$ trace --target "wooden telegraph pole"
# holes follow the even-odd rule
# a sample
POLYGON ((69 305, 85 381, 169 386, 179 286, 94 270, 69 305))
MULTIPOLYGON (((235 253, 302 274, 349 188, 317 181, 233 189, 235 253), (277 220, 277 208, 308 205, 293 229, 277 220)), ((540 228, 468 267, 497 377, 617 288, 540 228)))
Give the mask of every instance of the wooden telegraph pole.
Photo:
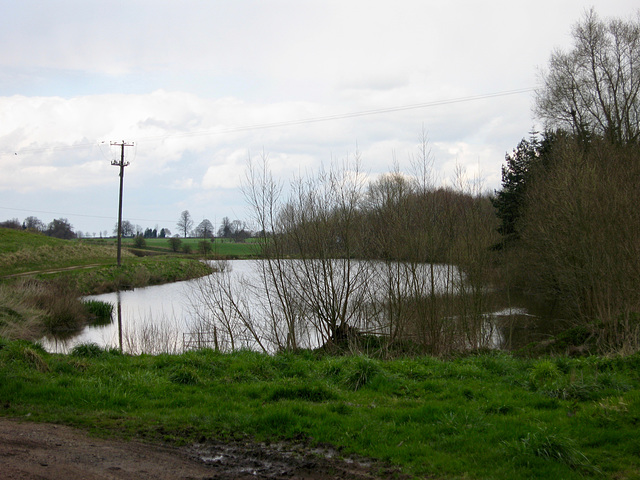
POLYGON ((110 145, 115 146, 121 146, 121 155, 120 160, 113 160, 110 164, 121 167, 119 175, 120 177, 119 200, 118 221, 117 244, 117 265, 121 266, 121 248, 122 226, 122 214, 123 192, 123 186, 124 168, 130 164, 124 161, 124 151, 125 147, 133 146, 133 143, 127 143, 123 140, 121 143, 115 142, 110 142, 110 145))

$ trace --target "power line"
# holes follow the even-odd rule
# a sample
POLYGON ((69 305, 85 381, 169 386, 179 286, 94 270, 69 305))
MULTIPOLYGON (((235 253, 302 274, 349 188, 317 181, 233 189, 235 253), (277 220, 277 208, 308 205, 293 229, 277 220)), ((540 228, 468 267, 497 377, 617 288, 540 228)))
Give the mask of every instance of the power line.
MULTIPOLYGON (((179 138, 218 135, 248 131, 316 123, 390 113, 463 103, 493 98, 516 95, 533 92, 536 88, 529 87, 518 89, 435 101, 352 112, 347 112, 336 114, 285 121, 246 125, 214 130, 207 130, 143 137, 139 138, 137 143, 163 140, 173 138, 179 138)), ((21 153, 39 153, 62 150, 69 150, 101 146, 106 141, 98 142, 76 143, 78 144, 46 147, 25 148, 18 151, 7 151, 0 153, 2 155, 17 155, 21 153)))
POLYGON ((534 88, 529 87, 515 90, 472 96, 422 103, 360 111, 337 114, 287 121, 258 124, 254 124, 245 126, 231 127, 226 129, 195 132, 189 132, 151 137, 142 137, 141 141, 159 140, 161 139, 215 135, 262 129, 275 128, 285 126, 295 126, 305 124, 315 123, 389 113, 460 103, 532 92, 534 88))
MULTIPOLYGON (((112 216, 108 216, 92 215, 75 213, 47 211, 27 209, 23 209, 11 207, 4 207, 0 206, 0 209, 4 210, 15 211, 30 213, 34 213, 56 215, 60 215, 70 217, 80 217, 98 219, 107 219, 112 220, 116 217, 112 216)), ((164 223, 175 222, 175 220, 169 220, 132 218, 128 218, 129 221, 149 222, 156 223, 164 223)))

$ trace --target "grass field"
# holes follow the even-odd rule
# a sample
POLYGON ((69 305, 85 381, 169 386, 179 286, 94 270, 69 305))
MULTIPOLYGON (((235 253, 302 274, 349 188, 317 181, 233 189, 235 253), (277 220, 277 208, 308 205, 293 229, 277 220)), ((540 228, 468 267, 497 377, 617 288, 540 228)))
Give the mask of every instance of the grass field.
MULTIPOLYGON (((211 250, 209 255, 232 258, 245 258, 254 257, 260 253, 258 245, 251 239, 241 243, 237 243, 230 240, 218 238, 211 242, 211 250)), ((168 238, 149 238, 144 240, 145 244, 144 250, 161 253, 173 253, 168 238)), ((184 246, 187 245, 191 253, 196 255, 199 253, 200 245, 203 239, 199 238, 180 238, 180 248, 178 253, 184 252, 184 246)), ((116 239, 89 239, 84 240, 93 244, 112 245, 116 245, 116 239)), ((125 237, 122 241, 122 245, 126 247, 134 248, 134 239, 125 237)))
MULTIPOLYGON (((115 239, 62 240, 31 232, 0 228, 0 277, 3 277, 35 271, 49 271, 91 265, 114 266, 117 254, 117 244, 115 239)), ((211 250, 204 256, 200 254, 200 245, 203 240, 195 238, 180 239, 182 248, 175 253, 171 250, 168 239, 145 239, 145 248, 134 248, 134 239, 126 238, 122 241, 122 256, 124 265, 139 264, 150 266, 155 260, 143 260, 136 257, 158 254, 163 254, 173 257, 177 256, 196 259, 201 257, 250 258, 259 254, 259 246, 250 240, 245 243, 237 243, 223 239, 216 239, 211 244, 211 250), (186 245, 191 253, 185 255, 183 248, 186 245)), ((170 274, 167 281, 175 281, 174 276, 170 274)), ((170 260, 158 260, 166 265, 170 260)), ((161 272, 167 269, 159 268, 161 272)))
POLYGON ((329 443, 346 455, 353 453, 377 458, 401 467, 403 472, 421 478, 527 479, 640 478, 640 355, 623 358, 561 358, 528 360, 497 353, 447 360, 424 357, 381 361, 361 356, 333 357, 312 353, 265 355, 249 352, 222 354, 209 350, 172 355, 130 357, 89 346, 80 346, 69 356, 48 354, 31 343, 0 341, 0 398, 4 405, 0 415, 79 426, 95 432, 182 444, 205 438, 304 441, 310 447, 329 443))
POLYGON ((42 235, 34 234, 30 232, 12 229, 0 228, 0 255, 19 251, 27 248, 31 249, 43 246, 58 247, 63 246, 66 242, 63 240, 42 235))
MULTIPOLYGON (((116 248, 111 245, 95 245, 83 242, 64 240, 48 237, 44 235, 30 232, 8 229, 0 229, 0 276, 4 276, 39 270, 59 269, 94 264, 106 264, 113 263, 116 256, 116 248)), ((133 257, 128 252, 124 252, 125 257, 133 257)))

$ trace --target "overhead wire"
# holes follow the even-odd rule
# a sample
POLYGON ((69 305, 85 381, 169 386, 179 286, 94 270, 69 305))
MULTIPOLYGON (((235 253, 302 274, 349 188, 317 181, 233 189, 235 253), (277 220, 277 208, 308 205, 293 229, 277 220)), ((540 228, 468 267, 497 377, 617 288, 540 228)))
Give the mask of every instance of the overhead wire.
MULTIPOLYGON (((220 129, 178 133, 156 136, 140 137, 135 143, 135 150, 133 154, 137 155, 137 144, 141 142, 165 140, 171 138, 179 138, 218 135, 248 131, 316 123, 375 115, 454 104, 527 93, 534 91, 532 87, 518 89, 428 102, 336 114, 285 121, 256 124, 220 129)), ((101 145, 107 141, 96 141, 78 144, 18 150, 23 153, 32 153, 85 148, 98 146, 102 155, 106 157, 101 145)), ((95 218, 112 219, 112 216, 104 216, 31 210, 4 207, 0 207, 0 209, 30 212, 95 218)), ((154 222, 168 222, 171 220, 143 219, 132 218, 133 221, 154 222)), ((7 151, 0 154, 12 154, 7 151)), ((13 152, 16 156, 19 152, 13 152)))
MULTIPOLYGON (((187 132, 141 137, 137 139, 135 143, 165 140, 172 138, 181 138, 219 135, 249 131, 316 123, 390 113, 441 106, 507 96, 529 93, 536 90, 532 87, 518 89, 435 101, 374 109, 353 112, 349 112, 291 120, 245 125, 218 129, 187 132)), ((103 154, 100 144, 102 142, 87 142, 68 145, 26 148, 15 151, 5 151, 0 154, 5 155, 24 153, 39 153, 51 151, 77 149, 98 146, 103 154)))
MULTIPOLYGON (((102 219, 113 219, 118 215, 109 216, 91 215, 65 212, 45 211, 41 210, 25 209, 10 207, 4 207, 0 206, 0 209, 5 210, 18 211, 22 212, 43 213, 55 215, 73 216, 89 218, 102 219)), ((154 222, 171 222, 175 220, 148 219, 132 218, 128 218, 129 221, 154 222)))
POLYGON ((322 116, 286 121, 247 125, 243 126, 231 127, 223 129, 180 133, 150 137, 142 137, 137 142, 144 141, 155 140, 168 138, 216 135, 246 131, 281 127, 315 123, 389 113, 467 102, 492 98, 527 93, 534 91, 536 90, 532 87, 472 96, 463 97, 429 102, 382 108, 322 116))

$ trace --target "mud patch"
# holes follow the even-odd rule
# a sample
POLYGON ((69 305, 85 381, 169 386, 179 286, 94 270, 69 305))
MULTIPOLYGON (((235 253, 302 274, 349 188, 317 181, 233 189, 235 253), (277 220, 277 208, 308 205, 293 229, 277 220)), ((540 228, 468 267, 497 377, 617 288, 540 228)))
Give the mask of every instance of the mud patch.
POLYGON ((194 445, 182 448, 132 441, 96 438, 81 430, 59 425, 32 423, 0 418, 0 451, 1 479, 6 480, 55 480, 63 478, 69 480, 110 480, 139 479, 144 480, 283 479, 319 480, 324 479, 355 479, 408 478, 399 471, 372 460, 342 455, 330 446, 312 448, 304 443, 263 443, 241 442, 224 443, 206 440, 194 445))
POLYGON ((374 460, 353 456, 344 456, 337 450, 330 446, 310 447, 304 443, 293 443, 283 442, 267 444, 263 443, 240 442, 232 443, 206 442, 192 446, 194 455, 206 464, 215 466, 221 476, 212 478, 305 479, 311 480, 320 479, 367 479, 390 478, 408 478, 401 475, 399 470, 390 468, 374 460))

